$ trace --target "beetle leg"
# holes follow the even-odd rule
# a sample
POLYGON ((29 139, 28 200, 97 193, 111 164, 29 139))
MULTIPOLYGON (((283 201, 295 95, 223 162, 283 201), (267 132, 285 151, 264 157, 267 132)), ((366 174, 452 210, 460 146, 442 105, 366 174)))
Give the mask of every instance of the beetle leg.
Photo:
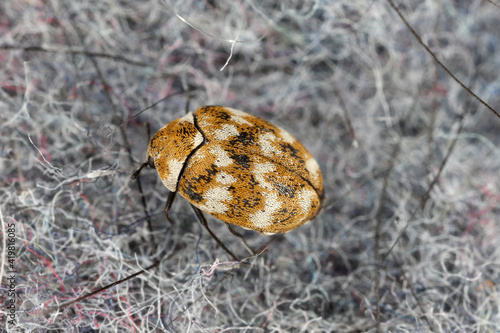
POLYGON ((207 222, 200 209, 191 204, 192 207, 194 211, 200 222, 209 233, 214 240, 223 248, 225 252, 231 256, 234 260, 239 261, 240 261, 219 239, 209 228, 207 222))
POLYGON ((144 167, 148 166, 148 162, 146 162, 142 164, 130 177, 131 180, 136 180, 139 174, 144 167))
POLYGON ((232 228, 230 224, 229 223, 225 223, 230 232, 235 236, 241 239, 243 242, 248 251, 253 255, 255 255, 255 253, 253 249, 248 245, 243 235, 242 235, 232 228))
POLYGON ((173 220, 170 218, 169 213, 177 192, 170 192, 167 199, 165 207, 165 214, 168 221, 172 224, 174 224, 173 220))
POLYGON ((152 157, 148 157, 147 161, 142 164, 130 177, 131 180, 136 180, 139 174, 143 168, 147 166, 148 167, 155 169, 154 159, 152 157))

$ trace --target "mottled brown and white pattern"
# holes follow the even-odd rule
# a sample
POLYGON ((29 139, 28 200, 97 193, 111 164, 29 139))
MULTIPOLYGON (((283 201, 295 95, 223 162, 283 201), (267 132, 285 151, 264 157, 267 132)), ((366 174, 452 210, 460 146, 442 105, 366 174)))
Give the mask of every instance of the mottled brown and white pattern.
POLYGON ((324 200, 322 174, 317 162, 298 140, 284 130, 266 121, 239 110, 218 106, 205 106, 170 123, 158 131, 149 142, 148 157, 154 159, 154 165, 166 187, 171 191, 176 191, 200 209, 223 221, 266 234, 287 232, 313 219, 319 212, 324 200))

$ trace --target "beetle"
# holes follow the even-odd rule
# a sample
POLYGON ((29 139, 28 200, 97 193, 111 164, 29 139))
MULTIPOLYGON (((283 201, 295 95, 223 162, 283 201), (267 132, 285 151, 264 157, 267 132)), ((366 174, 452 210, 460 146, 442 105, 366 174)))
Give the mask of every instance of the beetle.
POLYGON ((324 195, 322 174, 317 162, 302 144, 285 130, 251 114, 228 107, 218 106, 204 106, 169 123, 159 130, 149 141, 147 152, 147 159, 130 178, 134 180, 145 166, 156 169, 161 180, 170 192, 165 208, 166 218, 177 192, 189 201, 201 222, 218 243, 231 255, 236 258, 208 228, 203 211, 225 222, 233 234, 242 237, 230 228, 230 224, 253 230, 267 235, 287 232, 315 218, 320 211, 324 202, 324 195))

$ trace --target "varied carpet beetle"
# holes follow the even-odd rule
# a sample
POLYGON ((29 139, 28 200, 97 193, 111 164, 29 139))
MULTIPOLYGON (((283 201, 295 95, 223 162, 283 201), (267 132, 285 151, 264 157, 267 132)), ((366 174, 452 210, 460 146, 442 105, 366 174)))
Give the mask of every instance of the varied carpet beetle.
MULTIPOLYGON (((217 106, 204 106, 195 111, 171 122, 159 130, 149 141, 146 161, 132 176, 133 180, 144 166, 156 169, 163 183, 171 192, 166 207, 167 216, 175 194, 179 193, 184 197, 196 208, 228 223, 265 234, 284 233, 312 220, 319 212, 324 201, 323 181, 321 171, 316 161, 298 140, 281 128, 248 113, 227 107, 217 106)), ((197 216, 203 216, 199 210, 197 216)))

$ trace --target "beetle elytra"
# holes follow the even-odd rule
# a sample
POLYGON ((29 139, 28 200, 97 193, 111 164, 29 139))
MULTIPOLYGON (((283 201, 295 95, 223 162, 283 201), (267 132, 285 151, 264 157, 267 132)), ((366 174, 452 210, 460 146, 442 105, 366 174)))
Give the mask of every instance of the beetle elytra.
POLYGON ((135 178, 143 167, 147 166, 156 169, 164 185, 171 191, 166 208, 167 215, 176 192, 186 199, 196 208, 228 223, 265 234, 284 233, 312 220, 319 212, 324 201, 323 181, 321 171, 316 161, 298 140, 281 128, 248 113, 227 107, 217 106, 204 106, 195 111, 171 122, 162 128, 150 139, 147 154, 147 161, 131 177, 135 178))

